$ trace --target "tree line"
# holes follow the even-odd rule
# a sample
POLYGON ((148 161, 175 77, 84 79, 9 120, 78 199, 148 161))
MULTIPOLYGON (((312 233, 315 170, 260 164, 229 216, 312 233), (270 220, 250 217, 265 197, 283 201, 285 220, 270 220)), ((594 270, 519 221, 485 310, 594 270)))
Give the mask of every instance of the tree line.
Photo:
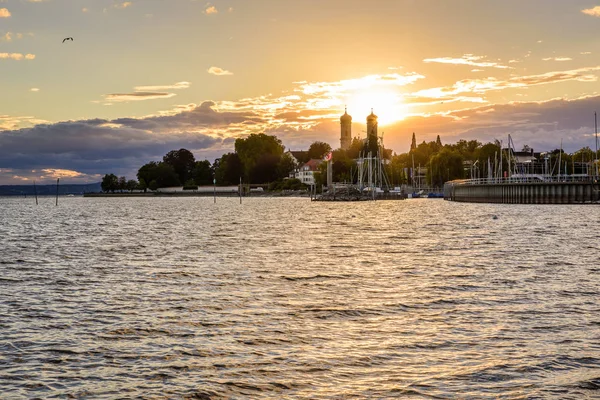
MULTIPOLYGON (((244 183, 269 184, 270 189, 301 188, 305 186, 299 181, 287 178, 298 166, 277 137, 262 133, 236 139, 233 152, 226 153, 212 163, 206 160, 198 161, 188 149, 170 150, 161 161, 152 161, 140 167, 137 173, 137 181, 109 174, 105 175, 102 181, 102 190, 106 192, 144 190, 154 190, 165 187, 182 186, 186 189, 193 189, 205 185, 237 185, 241 178, 244 183)), ((499 160, 500 146, 498 142, 482 143, 476 140, 460 140, 456 143, 443 145, 439 136, 433 141, 417 144, 414 132, 410 148, 407 153, 395 154, 390 149, 378 148, 372 137, 365 141, 354 137, 348 150, 338 149, 333 151, 330 145, 319 141, 312 143, 308 150, 299 154, 297 160, 301 165, 311 159, 321 159, 331 151, 333 178, 335 182, 357 183, 357 160, 361 153, 381 151, 386 161, 384 167, 389 182, 393 185, 410 184, 415 171, 419 167, 426 168, 426 181, 429 186, 442 187, 444 182, 468 177, 464 162, 477 163, 479 176, 487 176, 488 160, 499 160)), ((575 162, 586 162, 598 157, 588 146, 572 154, 568 154, 558 149, 549 153, 552 166, 561 158, 561 172, 575 173, 575 162)), ((324 162, 314 177, 318 186, 325 183, 326 167, 324 162)), ((501 170, 508 170, 507 162, 505 158, 501 170)))
MULTIPOLYGON (((246 183, 267 184, 271 183, 271 188, 298 188, 303 186, 298 182, 285 182, 293 170, 297 168, 296 161, 287 153, 280 139, 274 136, 260 133, 236 139, 233 152, 224 154, 212 163, 206 160, 197 161, 192 152, 186 149, 173 150, 168 152, 161 161, 151 161, 138 168, 137 181, 131 180, 124 186, 120 184, 124 177, 119 178, 113 174, 106 174, 102 181, 102 190, 106 192, 143 190, 144 191, 183 185, 184 189, 194 189, 199 186, 212 185, 214 181, 219 185, 237 185, 241 179, 246 183)), ((330 144, 322 142, 315 142, 298 162, 302 163, 314 158, 320 159, 331 150, 330 144)))

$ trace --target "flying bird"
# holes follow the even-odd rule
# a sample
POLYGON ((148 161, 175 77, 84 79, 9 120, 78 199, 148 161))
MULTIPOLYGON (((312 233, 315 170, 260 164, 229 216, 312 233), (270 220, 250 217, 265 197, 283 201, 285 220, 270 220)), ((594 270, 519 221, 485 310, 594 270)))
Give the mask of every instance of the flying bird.
POLYGON ((64 38, 62 42, 63 43, 68 40, 72 41, 75 40, 71 37, 66 37, 68 38, 64 38))

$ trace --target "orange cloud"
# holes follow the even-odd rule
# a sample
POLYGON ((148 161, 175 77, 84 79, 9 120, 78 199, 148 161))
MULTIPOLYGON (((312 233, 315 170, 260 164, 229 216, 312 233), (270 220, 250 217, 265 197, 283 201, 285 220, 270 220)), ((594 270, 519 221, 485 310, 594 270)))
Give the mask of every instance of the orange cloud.
POLYGON ((11 16, 11 13, 7 10, 9 9, 4 8, 0 8, 0 18, 7 18, 11 16))
POLYGON ((581 10, 582 13, 595 17, 600 17, 600 6, 596 6, 596 7, 588 9, 581 10))
POLYGON ((35 59, 35 55, 31 54, 28 54, 24 55, 20 53, 0 53, 0 59, 10 59, 14 60, 19 61, 24 59, 31 60, 35 59))
POLYGON ((212 66, 206 71, 210 74, 216 75, 219 76, 229 75, 233 75, 233 73, 229 71, 223 69, 219 67, 212 66))
POLYGON ((426 63, 438 63, 460 65, 466 65, 480 67, 488 67, 500 69, 510 69, 511 67, 499 64, 495 62, 490 62, 482 61, 486 56, 477 56, 470 54, 466 54, 459 58, 445 57, 424 59, 423 61, 426 63))

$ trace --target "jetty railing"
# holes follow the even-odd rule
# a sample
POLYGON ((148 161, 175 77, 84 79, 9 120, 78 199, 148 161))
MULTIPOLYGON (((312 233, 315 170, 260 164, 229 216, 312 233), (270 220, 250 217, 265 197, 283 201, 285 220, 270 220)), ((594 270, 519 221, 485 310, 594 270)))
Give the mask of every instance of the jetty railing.
POLYGON ((447 182, 444 184, 469 185, 507 184, 518 183, 586 183, 596 183, 600 182, 600 176, 584 175, 579 175, 545 176, 541 175, 529 176, 517 176, 515 175, 507 178, 489 178, 467 179, 456 180, 447 182))
POLYGON ((588 175, 557 175, 553 176, 535 175, 515 175, 505 178, 488 178, 456 180, 444 183, 444 196, 446 200, 462 202, 497 203, 528 204, 569 204, 596 203, 600 202, 600 177, 588 175))

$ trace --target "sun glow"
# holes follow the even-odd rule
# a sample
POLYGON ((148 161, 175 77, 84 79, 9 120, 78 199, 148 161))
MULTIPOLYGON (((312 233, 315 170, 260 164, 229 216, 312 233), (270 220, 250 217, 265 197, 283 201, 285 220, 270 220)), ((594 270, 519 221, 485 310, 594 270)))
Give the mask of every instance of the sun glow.
POLYGON ((348 97, 345 101, 348 109, 348 113, 352 116, 355 122, 365 123, 367 117, 371 112, 371 108, 378 117, 379 126, 390 124, 397 121, 403 120, 407 114, 407 106, 402 101, 402 97, 397 93, 387 90, 367 90, 358 92, 348 97))

